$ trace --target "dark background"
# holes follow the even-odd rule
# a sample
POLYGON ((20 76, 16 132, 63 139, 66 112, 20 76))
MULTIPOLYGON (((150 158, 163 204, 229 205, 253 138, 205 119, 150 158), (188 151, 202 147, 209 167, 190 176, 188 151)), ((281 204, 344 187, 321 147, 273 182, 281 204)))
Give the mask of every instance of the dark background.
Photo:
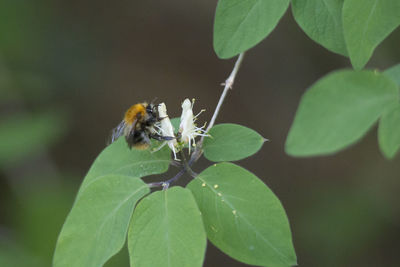
MULTIPOLYGON (((125 110, 134 103, 154 99, 167 104, 170 116, 180 116, 180 102, 185 98, 196 98, 195 110, 207 109, 198 122, 209 121, 223 88, 219 84, 225 80, 232 69, 234 61, 217 59, 212 46, 212 30, 216 1, 150 0, 145 1, 11 0, 2 0, 0 6, 0 266, 50 266, 57 235, 70 208, 80 183, 95 158, 105 146, 111 129, 118 124, 125 110)), ((275 192, 286 209, 291 225, 299 266, 399 266, 400 215, 399 211, 400 173, 399 156, 391 161, 385 160, 378 148, 375 127, 357 144, 332 156, 308 158, 292 158, 284 153, 284 143, 301 96, 310 85, 331 71, 350 67, 349 60, 326 50, 309 39, 296 24, 289 10, 273 33, 265 40, 247 53, 233 89, 229 93, 217 121, 237 123, 254 129, 269 140, 258 154, 237 163, 255 173, 275 192)), ((400 62, 400 31, 396 30, 377 50, 367 67, 382 70, 400 62)), ((246 266, 231 259, 209 244, 204 266, 246 266)), ((127 255, 124 251, 109 262, 107 266, 128 266, 127 255)), ((199 172, 211 163, 202 159, 193 169, 199 172)))

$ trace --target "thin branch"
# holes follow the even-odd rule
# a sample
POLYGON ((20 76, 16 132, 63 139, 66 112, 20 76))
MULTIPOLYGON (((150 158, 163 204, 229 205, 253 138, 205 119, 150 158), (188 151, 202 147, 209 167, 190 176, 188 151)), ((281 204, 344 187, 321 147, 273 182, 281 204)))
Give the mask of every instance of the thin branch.
MULTIPOLYGON (((237 73, 243 60, 244 54, 244 52, 239 55, 239 56, 230 75, 222 85, 224 85, 224 89, 220 97, 219 101, 212 117, 206 131, 210 130, 213 126, 218 115, 225 98, 229 89, 232 89, 237 73)), ((201 140, 205 139, 204 138, 203 136, 201 140)))
POLYGON ((149 183, 147 184, 150 188, 159 187, 163 186, 163 189, 167 189, 171 183, 172 183, 179 179, 186 171, 185 167, 184 169, 183 167, 175 176, 170 179, 166 181, 158 182, 149 183))
MULTIPOLYGON (((169 185, 177 180, 186 172, 194 178, 199 175, 193 171, 190 166, 199 159, 202 154, 202 144, 205 136, 202 136, 195 149, 188 162, 185 156, 183 151, 180 151, 180 154, 183 161, 183 168, 172 178, 168 180, 163 182, 158 182, 150 183, 147 185, 151 188, 156 187, 163 187, 163 191, 164 190, 168 189, 169 185)), ((232 89, 235 79, 241 64, 244 56, 244 52, 239 55, 237 60, 231 73, 224 83, 224 89, 221 95, 218 103, 211 120, 206 130, 208 132, 213 126, 229 89, 232 89)))
POLYGON ((193 177, 194 179, 198 174, 192 170, 190 166, 191 166, 190 162, 188 162, 185 155, 183 151, 181 149, 180 154, 181 157, 183 162, 183 166, 187 173, 193 177))
MULTIPOLYGON (((213 126, 215 122, 228 91, 233 88, 233 85, 237 74, 243 60, 243 58, 245 54, 245 51, 238 56, 233 69, 231 73, 224 83, 221 85, 224 85, 224 89, 221 95, 218 103, 211 120, 206 130, 207 133, 213 126)), ((202 144, 204 140, 205 136, 202 136, 196 147, 195 151, 192 155, 189 161, 190 165, 201 157, 202 153, 202 144)))

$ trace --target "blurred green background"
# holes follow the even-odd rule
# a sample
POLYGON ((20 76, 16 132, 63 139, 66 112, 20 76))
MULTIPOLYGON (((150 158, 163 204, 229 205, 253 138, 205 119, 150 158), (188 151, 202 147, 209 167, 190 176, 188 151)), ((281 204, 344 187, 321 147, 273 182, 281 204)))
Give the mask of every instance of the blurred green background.
MULTIPOLYGON (((167 1, 43 0, 1 0, 0 6, 0 266, 50 266, 56 239, 82 180, 94 159, 106 145, 110 130, 118 124, 124 111, 132 104, 157 97, 157 101, 166 103, 170 116, 180 116, 180 102, 187 97, 196 99, 195 110, 207 109, 199 121, 209 121, 222 89, 219 85, 231 71, 234 61, 219 60, 212 50, 212 27, 216 1, 193 1, 173 0, 167 1)), ((311 41, 296 25, 289 11, 273 33, 259 45, 247 53, 234 88, 229 94, 217 121, 238 123, 254 129, 270 140, 257 155, 237 163, 252 171, 267 183, 281 200, 286 209, 291 224, 299 266, 399 266, 400 210, 400 155, 391 161, 385 160, 378 148, 375 128, 359 143, 333 156, 297 159, 287 156, 283 150, 285 139, 301 96, 307 87, 332 70, 351 67, 347 59, 329 52, 311 41)), ((400 62, 400 31, 398 28, 376 51, 368 67, 375 69, 384 69, 400 62)), ((204 266, 246 266, 231 259, 209 244, 204 266)), ((110 267, 128 266, 127 253, 123 251, 106 265, 110 267)), ((202 159, 194 168, 198 172, 210 164, 202 159)))

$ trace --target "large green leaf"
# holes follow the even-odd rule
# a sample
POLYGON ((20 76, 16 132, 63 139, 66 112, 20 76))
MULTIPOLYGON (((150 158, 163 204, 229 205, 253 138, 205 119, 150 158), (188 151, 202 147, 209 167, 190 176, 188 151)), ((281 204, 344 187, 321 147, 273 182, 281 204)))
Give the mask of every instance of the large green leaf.
POLYGON ((243 126, 235 124, 220 124, 211 128, 209 132, 211 137, 206 137, 203 144, 204 156, 209 160, 218 162, 221 161, 233 161, 242 159, 250 156, 256 153, 262 146, 265 141, 263 137, 253 130, 243 126))
POLYGON ((103 179, 98 179, 89 184, 80 192, 80 196, 76 201, 65 223, 58 239, 53 262, 53 267, 81 267, 98 267, 102 265, 122 248, 125 242, 128 227, 136 202, 149 192, 149 187, 139 179, 133 177, 117 175, 108 175, 103 179))
POLYGON ((124 139, 120 137, 117 141, 106 147, 96 159, 85 178, 81 186, 80 191, 82 191, 93 182, 99 179, 106 178, 111 175, 120 175, 132 177, 141 177, 149 175, 162 173, 168 170, 169 165, 171 158, 171 151, 166 146, 162 149, 153 153, 152 148, 146 149, 148 150, 129 149, 124 139))
POLYGON ((357 72, 345 70, 330 73, 315 84, 303 95, 286 142, 286 152, 291 155, 296 156, 308 156, 315 155, 330 154, 344 148, 360 139, 386 110, 396 105, 398 98, 398 89, 396 84, 390 79, 384 75, 376 72, 368 71, 357 72))
POLYGON ((398 64, 390 68, 385 70, 384 73, 386 75, 394 80, 398 85, 400 88, 400 64, 398 64))
POLYGON ((134 213, 131 224, 129 228, 128 241, 128 245, 131 262, 131 266, 176 267, 191 267, 202 266, 205 254, 206 244, 206 236, 199 209, 190 190, 179 187, 173 187, 165 191, 159 191, 152 194, 143 199, 138 205, 134 213))
POLYGON ((295 20, 304 31, 311 39, 320 44, 329 50, 342 55, 347 56, 346 44, 344 38, 342 22, 342 9, 344 0, 292 0, 292 10, 295 20))
POLYGON ((370 58, 374 50, 400 23, 400 0, 345 0, 343 7, 343 22, 344 34, 347 48, 353 67, 358 70, 363 68, 370 58))
POLYGON ((207 168, 188 184, 188 188, 192 191, 203 216, 204 223, 209 240, 220 249, 233 258, 248 264, 264 266, 289 266, 296 265, 296 257, 292 242, 289 224, 284 210, 279 200, 267 186, 251 172, 231 163, 220 163, 207 168))
POLYGON ((288 7, 290 0, 219 0, 217 6, 214 24, 214 49, 217 55, 221 58, 231 58, 245 51, 254 46, 269 35, 269 34, 276 26, 288 7))
POLYGON ((121 249, 124 243, 129 222, 136 202, 142 197, 149 192, 149 187, 138 178, 148 175, 165 172, 168 168, 170 160, 170 151, 166 147, 154 153, 150 149, 146 150, 129 149, 124 139, 120 139, 108 146, 98 157, 93 164, 81 186, 73 207, 64 225, 58 241, 54 261, 55 266, 100 266, 121 249))
POLYGON ((400 147, 400 104, 398 104, 396 108, 386 113, 381 117, 378 130, 378 137, 379 143, 381 150, 386 157, 390 159, 394 157, 398 151, 400 147))

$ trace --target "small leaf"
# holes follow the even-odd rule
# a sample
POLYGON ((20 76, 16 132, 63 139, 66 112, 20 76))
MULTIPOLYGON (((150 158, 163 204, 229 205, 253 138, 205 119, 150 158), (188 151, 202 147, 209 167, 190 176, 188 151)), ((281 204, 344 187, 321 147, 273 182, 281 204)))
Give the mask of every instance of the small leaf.
POLYGON ((344 38, 342 22, 342 9, 344 0, 292 0, 292 10, 295 20, 304 31, 311 39, 320 44, 329 50, 342 55, 347 56, 346 44, 344 38))
POLYGON ((211 137, 206 137, 203 144, 204 156, 208 159, 215 162, 224 161, 233 161, 242 159, 250 156, 256 153, 262 146, 265 141, 263 137, 253 130, 243 126, 235 124, 218 124, 210 129, 209 133, 211 137))
POLYGON ((398 89, 395 83, 384 75, 375 72, 367 71, 358 72, 342 70, 330 74, 318 81, 303 95, 286 142, 286 152, 293 156, 305 156, 329 154, 333 153, 346 147, 360 139, 385 111, 395 105, 398 100, 398 89))
POLYGON ((400 104, 398 104, 396 108, 391 111, 386 113, 381 117, 378 130, 378 138, 380 147, 383 154, 389 159, 394 158, 400 147, 400 104))
POLYGON ((269 35, 276 26, 288 7, 290 0, 219 0, 217 6, 214 24, 214 49, 217 55, 221 58, 231 58, 245 51, 254 46, 269 35))
POLYGON ((357 70, 362 69, 371 57, 375 48, 395 29, 400 25, 400 0, 345 0, 343 7, 343 22, 344 34, 348 52, 353 66, 357 70))
POLYGON ((296 265, 296 257, 292 242, 289 224, 284 210, 279 200, 263 182, 250 172, 232 163, 220 163, 207 168, 186 186, 193 192, 202 214, 208 238, 214 245, 233 258, 247 264, 262 266, 289 266, 296 265))
POLYGON ((53 262, 53 267, 59 267, 63 266, 68 267, 74 266, 97 267, 102 265, 122 248, 125 242, 128 227, 136 202, 149 192, 149 187, 139 179, 127 176, 115 175, 107 175, 102 178, 96 180, 89 184, 82 190, 66 220, 58 240, 53 262))
POLYGON ((152 148, 146 149, 148 150, 129 149, 123 137, 119 139, 105 148, 96 159, 85 178, 81 186, 80 191, 82 191, 91 183, 102 177, 112 175, 120 175, 139 178, 149 175, 162 173, 168 170, 171 157, 171 151, 166 147, 156 152, 152 153, 152 148))
POLYGON ((130 256, 131 266, 152 266, 156 267, 167 266, 191 267, 202 266, 205 254, 206 244, 206 236, 199 209, 190 190, 175 186, 165 191, 158 191, 144 198, 138 205, 134 213, 129 230, 128 239, 128 245, 130 256))
POLYGON ((395 81, 400 88, 400 64, 398 64, 390 68, 385 70, 383 73, 395 81))

